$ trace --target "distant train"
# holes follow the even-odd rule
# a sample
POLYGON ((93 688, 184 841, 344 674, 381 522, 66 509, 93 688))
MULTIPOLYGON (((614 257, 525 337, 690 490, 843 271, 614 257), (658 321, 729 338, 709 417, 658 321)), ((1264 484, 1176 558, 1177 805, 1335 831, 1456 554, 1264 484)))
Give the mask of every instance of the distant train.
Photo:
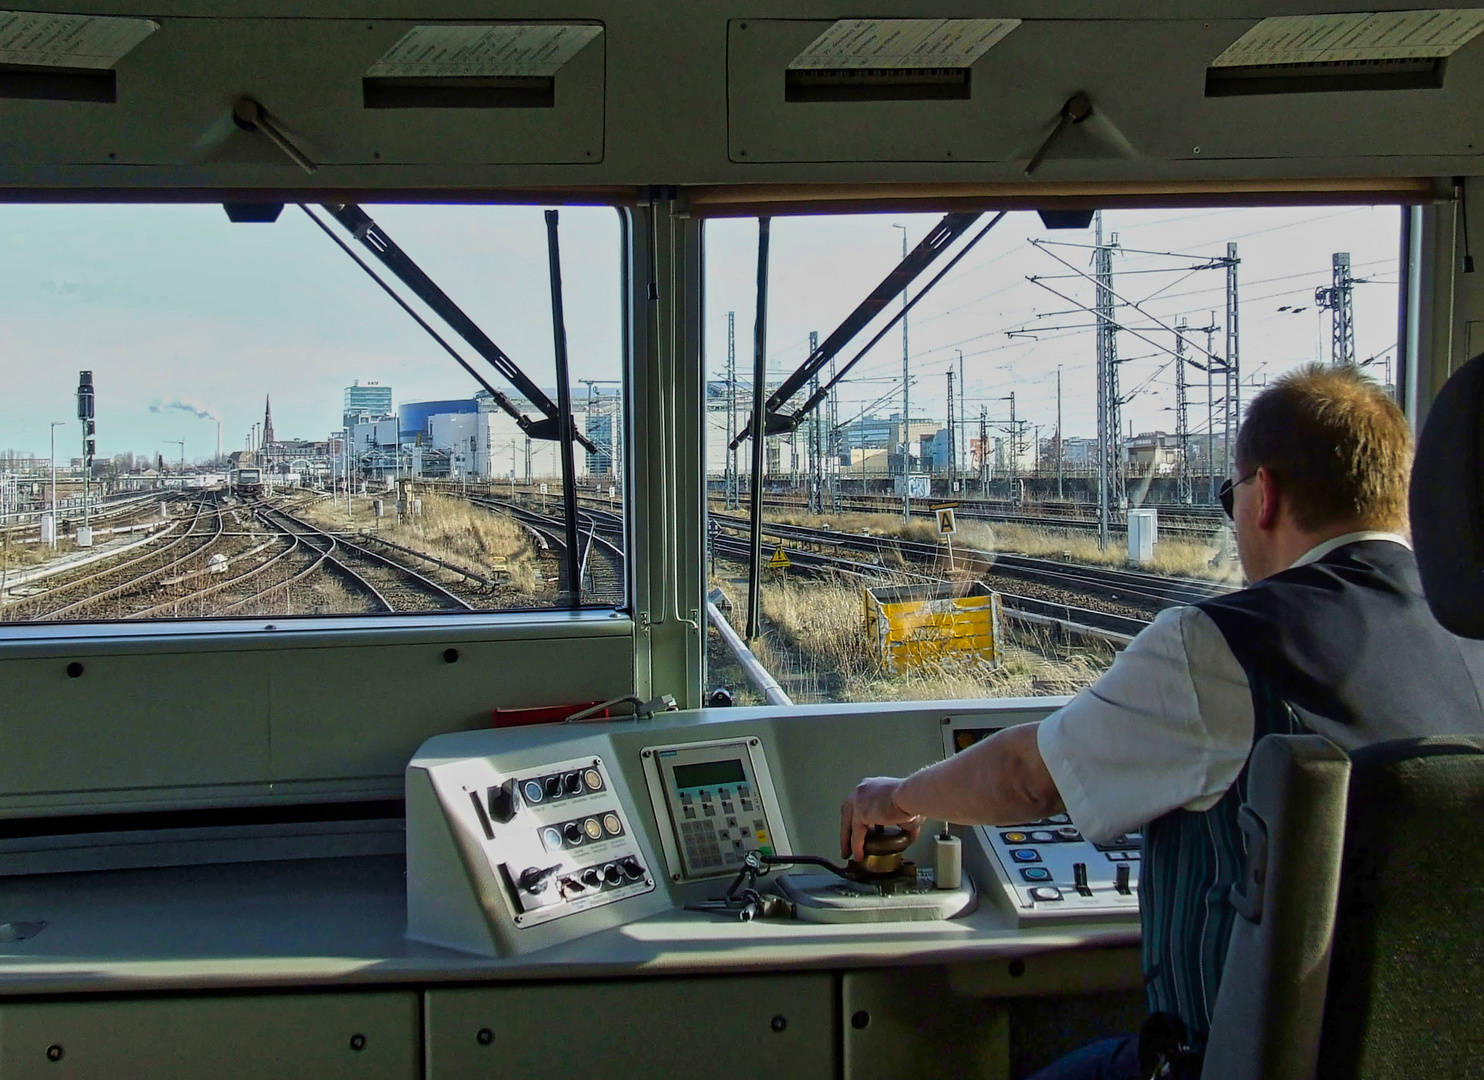
POLYGON ((229 477, 230 489, 232 493, 241 497, 260 497, 264 492, 262 469, 255 467, 233 469, 229 477))

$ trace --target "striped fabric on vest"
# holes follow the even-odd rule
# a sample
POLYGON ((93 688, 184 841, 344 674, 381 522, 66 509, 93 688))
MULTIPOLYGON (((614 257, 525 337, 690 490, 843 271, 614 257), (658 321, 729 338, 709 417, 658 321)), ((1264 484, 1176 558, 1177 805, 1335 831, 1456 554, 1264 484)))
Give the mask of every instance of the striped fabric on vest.
MULTIPOLYGON (((1141 954, 1149 1012, 1167 1012, 1180 1017, 1197 1048, 1205 1044, 1235 916, 1229 897, 1231 886, 1241 879, 1246 849, 1236 818, 1248 790, 1248 768, 1245 764, 1237 779, 1217 804, 1206 811, 1173 810, 1145 826, 1140 876, 1141 954)), ((1254 707, 1254 744, 1266 734, 1294 734, 1304 730, 1287 703, 1275 695, 1266 683, 1249 671, 1254 707)))

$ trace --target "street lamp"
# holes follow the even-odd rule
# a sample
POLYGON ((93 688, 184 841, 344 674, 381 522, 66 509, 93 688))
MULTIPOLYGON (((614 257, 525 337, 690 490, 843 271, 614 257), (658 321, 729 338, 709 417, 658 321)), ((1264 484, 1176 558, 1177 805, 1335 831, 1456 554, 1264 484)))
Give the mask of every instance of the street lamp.
POLYGON ((50 422, 51 452, 50 456, 51 488, 50 506, 51 512, 51 525, 50 548, 55 549, 57 545, 57 503, 56 480, 55 445, 55 429, 61 426, 65 426, 67 422, 50 422))

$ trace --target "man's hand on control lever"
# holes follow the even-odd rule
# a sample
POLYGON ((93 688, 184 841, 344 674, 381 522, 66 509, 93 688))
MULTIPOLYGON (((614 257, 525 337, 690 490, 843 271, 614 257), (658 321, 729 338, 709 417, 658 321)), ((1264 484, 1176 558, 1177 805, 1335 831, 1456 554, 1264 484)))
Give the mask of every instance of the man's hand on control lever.
POLYGON ((841 808, 841 853, 861 861, 865 834, 872 825, 898 825, 916 838, 925 819, 948 821, 961 825, 1012 824, 1038 820, 1065 809, 1062 798, 1040 752, 1037 737, 1038 723, 1028 723, 1006 728, 943 761, 923 769, 906 778, 874 777, 861 781, 841 808))
POLYGON ((902 780, 890 777, 872 777, 862 781, 841 806, 841 856, 861 861, 864 857, 863 842, 869 827, 875 825, 898 825, 915 839, 924 821, 923 817, 906 813, 898 805, 895 797, 902 780))

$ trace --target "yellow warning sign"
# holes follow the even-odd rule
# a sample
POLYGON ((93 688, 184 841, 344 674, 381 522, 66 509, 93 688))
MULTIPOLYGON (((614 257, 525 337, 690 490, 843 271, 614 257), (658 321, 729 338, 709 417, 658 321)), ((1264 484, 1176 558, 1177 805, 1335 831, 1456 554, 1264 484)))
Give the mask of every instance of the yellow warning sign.
POLYGON ((956 533, 956 522, 954 509, 949 507, 935 509, 939 535, 951 535, 956 533))
POLYGON ((788 568, 791 564, 785 552, 782 548, 777 548, 774 552, 767 565, 772 568, 788 568))

